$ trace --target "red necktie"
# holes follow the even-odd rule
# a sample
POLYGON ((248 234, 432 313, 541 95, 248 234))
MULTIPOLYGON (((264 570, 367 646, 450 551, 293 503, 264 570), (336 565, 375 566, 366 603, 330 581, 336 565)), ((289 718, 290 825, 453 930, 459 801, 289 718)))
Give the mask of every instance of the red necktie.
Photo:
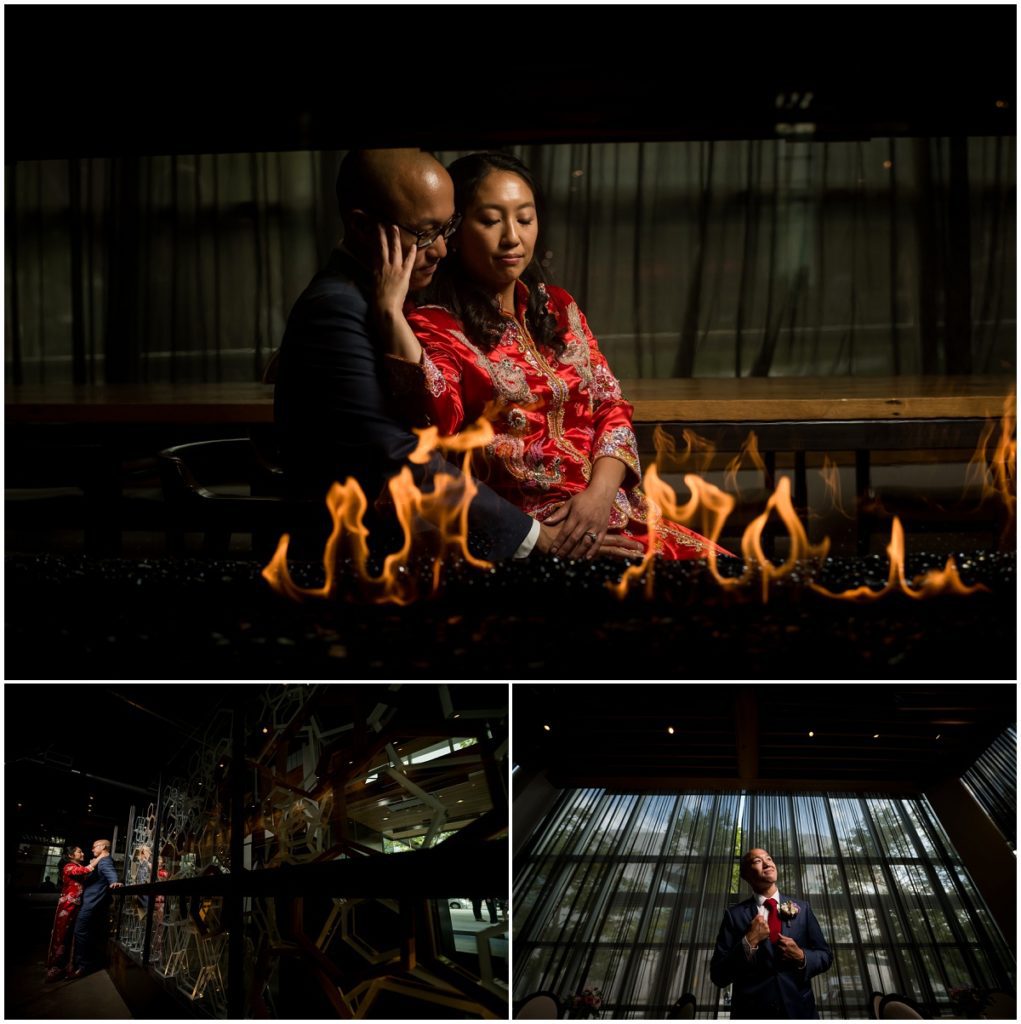
POLYGON ((781 932, 781 924, 778 912, 776 899, 772 898, 767 898, 764 902, 768 910, 769 938, 771 943, 776 944, 781 932))

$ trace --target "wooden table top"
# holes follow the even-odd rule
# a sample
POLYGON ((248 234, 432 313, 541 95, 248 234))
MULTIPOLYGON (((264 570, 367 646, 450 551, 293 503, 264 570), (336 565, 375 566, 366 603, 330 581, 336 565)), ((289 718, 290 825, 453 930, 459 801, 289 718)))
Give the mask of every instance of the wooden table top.
MULTIPOLYGON (((1008 376, 974 376, 968 377, 782 378, 622 380, 624 395, 634 406, 636 423, 885 420, 944 418, 1000 418, 1007 398, 1015 392, 1015 380, 1008 376)), ((10 423, 225 423, 270 424, 273 418, 273 386, 256 383, 225 384, 61 386, 5 388, 6 421, 10 423)))
POLYGON ((638 380, 622 382, 625 396, 636 406, 636 419, 643 422, 754 421, 816 421, 1001 417, 1006 399, 1016 391, 1014 378, 1002 376, 976 376, 972 377, 892 377, 860 378, 844 377, 638 380))

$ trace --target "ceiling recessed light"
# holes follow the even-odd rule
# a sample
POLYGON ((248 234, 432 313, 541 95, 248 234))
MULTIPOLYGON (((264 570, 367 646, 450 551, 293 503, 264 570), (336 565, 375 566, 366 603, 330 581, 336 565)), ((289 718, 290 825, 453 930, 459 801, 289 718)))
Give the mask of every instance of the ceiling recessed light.
POLYGON ((810 737, 814 737, 815 733, 811 729, 808 733, 809 738, 810 737))
POLYGON ((550 732, 551 728, 549 724, 544 724, 543 727, 544 731, 550 732))
POLYGON ((676 732, 673 726, 668 726, 667 730, 668 734, 672 735, 676 732))

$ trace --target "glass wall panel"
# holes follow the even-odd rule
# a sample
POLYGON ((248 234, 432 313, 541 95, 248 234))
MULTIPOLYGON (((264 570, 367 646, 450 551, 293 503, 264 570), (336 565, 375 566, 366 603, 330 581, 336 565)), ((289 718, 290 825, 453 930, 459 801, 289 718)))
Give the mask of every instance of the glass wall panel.
MULTIPOLYGON (((147 967, 169 994, 189 1003, 188 1013, 217 1018, 240 1017, 412 1019, 441 1007, 454 1014, 500 1016, 507 1010, 508 966, 506 876, 498 855, 506 839, 506 816, 490 812, 506 803, 507 691, 504 686, 322 686, 310 685, 226 688, 235 710, 221 710, 191 736, 178 759, 165 767, 158 803, 138 810, 127 824, 126 886, 153 886, 152 892, 119 891, 116 941, 120 953, 147 967), (448 898, 439 899, 433 890, 412 897, 400 879, 436 877, 436 847, 447 862, 448 898), (458 969, 443 979, 424 970, 430 963, 445 971, 452 961, 458 969), (350 881, 358 872, 372 899, 350 881), (486 862, 484 881, 474 865, 486 862)), ((563 842, 550 843, 551 857, 528 867, 528 885, 553 897, 535 935, 560 944, 578 942, 605 887, 606 862, 558 854, 571 850, 577 833, 567 812, 557 822, 568 830, 563 842)), ((588 832, 595 833, 612 801, 595 791, 582 811, 588 832)), ((532 968, 545 971, 547 960, 538 954, 532 968)))
POLYGON ((1012 848, 1016 851, 1017 791, 1017 728, 1012 726, 1003 733, 962 777, 962 781, 998 828, 1012 848))
POLYGON ((585 790, 564 792, 515 865, 516 1000, 541 989, 553 990, 565 1001, 586 986, 603 990, 603 1017, 664 1019, 677 999, 688 992, 696 996, 698 1017, 729 1017, 730 988, 719 990, 709 979, 709 964, 723 911, 750 894, 736 874, 740 853, 754 845, 768 848, 780 867, 780 889, 810 903, 835 956, 832 969, 812 982, 821 1017, 836 1019, 868 1016, 871 992, 902 992, 936 1016, 953 1016, 948 989, 962 985, 1013 990, 1015 959, 926 801, 877 795, 745 793, 628 796, 585 790))

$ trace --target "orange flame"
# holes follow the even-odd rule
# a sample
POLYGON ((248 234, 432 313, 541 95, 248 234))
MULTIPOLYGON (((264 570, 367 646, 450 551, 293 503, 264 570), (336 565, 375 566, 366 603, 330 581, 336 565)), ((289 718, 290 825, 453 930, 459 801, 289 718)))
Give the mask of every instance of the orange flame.
POLYGON ((325 583, 320 588, 303 588, 295 584, 289 572, 286 559, 290 536, 284 533, 270 562, 261 573, 276 591, 297 601, 310 597, 326 598, 334 594, 337 582, 336 567, 342 543, 347 546, 367 597, 376 603, 408 604, 418 596, 418 580, 410 565, 414 540, 432 548, 432 593, 439 589, 444 561, 454 552, 475 568, 488 569, 492 564, 472 555, 468 546, 468 509, 478 489, 470 473, 471 451, 490 442, 494 436, 491 424, 481 420, 460 434, 449 438, 439 438, 436 427, 416 431, 420 440, 408 460, 418 464, 426 463, 435 448, 465 452, 461 476, 440 472, 433 475, 433 490, 425 493, 415 484, 411 471, 406 465, 387 485, 403 535, 402 547, 386 556, 378 578, 369 572, 368 530, 363 521, 368 502, 358 482, 351 477, 342 485, 334 482, 325 500, 334 526, 324 548, 325 583))
POLYGON ((990 497, 989 476, 989 468, 987 452, 988 445, 996 426, 993 421, 987 420, 983 425, 976 448, 966 468, 964 490, 962 494, 963 500, 970 490, 977 490, 981 491, 980 503, 990 497))
POLYGON ((681 432, 686 446, 684 452, 677 454, 675 438, 660 425, 656 425, 653 435, 653 441, 656 454, 656 467, 664 472, 677 471, 687 464, 694 452, 699 453, 697 472, 704 473, 709 469, 716 451, 716 446, 712 441, 699 435, 687 427, 681 432))
MULTIPOLYGON (((739 578, 724 577, 718 572, 716 547, 711 546, 708 555, 709 570, 722 587, 730 589, 745 585, 757 574, 761 580, 763 603, 768 602, 769 582, 790 574, 800 560, 825 557, 829 549, 829 537, 815 546, 811 543, 792 506, 789 477, 782 477, 762 514, 749 524, 740 544, 746 567, 739 578), (779 566, 773 565, 762 548, 761 537, 770 513, 775 508, 790 535, 789 557, 779 566)), ((691 526, 697 514, 701 513, 704 519, 703 532, 715 545, 735 502, 735 498, 691 473, 684 480, 693 495, 684 506, 678 506, 676 492, 660 478, 654 466, 649 466, 642 482, 650 507, 649 528, 650 546, 641 564, 627 568, 619 583, 610 587, 618 597, 625 597, 632 581, 644 576, 646 595, 651 597, 654 573, 654 553, 659 521, 663 518, 691 526)))
POLYGON ((767 501, 764 511, 750 523, 742 538, 741 547, 746 566, 745 573, 741 576, 742 582, 753 567, 757 567, 761 577, 763 603, 768 602, 769 582, 791 574, 799 560, 816 557, 825 559, 831 542, 827 536, 817 545, 812 545, 792 505, 790 481, 788 477, 781 477, 774 492, 767 501), (790 539, 788 558, 779 566, 774 566, 764 553, 761 543, 761 537, 770 512, 775 508, 788 532, 790 539))
MULTIPOLYGON (((618 584, 607 583, 607 587, 620 599, 625 599, 630 589, 633 581, 637 582, 645 575, 644 593, 647 599, 651 599, 653 595, 655 554, 662 515, 659 505, 648 489, 650 479, 658 479, 655 465, 649 465, 643 478, 646 488, 647 512, 648 546, 641 563, 626 567, 618 584)), ((662 485, 669 489, 668 485, 662 485)))
POLYGON ((290 534, 282 535, 270 563, 260 573, 274 589, 293 600, 301 600, 307 597, 330 597, 334 589, 336 565, 341 538, 345 536, 356 564, 364 569, 368 556, 367 538, 369 533, 364 524, 364 514, 368 504, 363 491, 355 478, 348 478, 344 485, 334 482, 327 495, 326 502, 334 526, 324 548, 325 582, 321 588, 302 588, 295 584, 287 566, 286 556, 290 540, 290 534))
POLYGON ((693 494, 685 505, 678 506, 676 492, 661 477, 653 464, 647 468, 643 478, 643 485, 649 509, 647 526, 650 543, 641 563, 627 568, 618 584, 608 585, 618 598, 625 598, 633 581, 645 577, 645 595, 651 599, 653 592, 655 556, 661 521, 665 518, 692 527, 697 515, 700 519, 699 532, 711 541, 708 557, 709 570, 724 588, 735 584, 735 580, 722 576, 718 571, 716 546, 723 527, 735 503, 734 498, 694 474, 685 474, 684 481, 693 494))
POLYGON ((873 590, 866 585, 839 593, 835 593, 813 582, 809 584, 812 589, 826 597, 861 603, 878 599, 891 592, 899 592, 913 599, 920 599, 946 593, 965 595, 981 591, 988 592, 988 588, 981 584, 967 586, 960 579, 953 556, 949 556, 943 570, 930 570, 914 580, 919 589, 912 589, 905 579, 905 547, 903 527, 898 517, 893 518, 890 542, 886 548, 890 563, 890 570, 887 582, 881 590, 873 590))
POLYGON ((826 494, 829 498, 829 508, 848 520, 852 518, 845 510, 842 501, 839 466, 830 459, 828 455, 824 455, 820 474, 823 480, 826 494))
POLYGON ((991 458, 987 454, 988 446, 998 425, 991 422, 984 424, 977 445, 966 470, 965 484, 963 498, 970 490, 979 489, 979 505, 989 500, 999 502, 1003 509, 1004 523, 1000 539, 1005 544, 1014 532, 1016 517, 1016 396, 1012 393, 1005 398, 1003 412, 999 422, 1000 434, 991 458))
POLYGON ((743 463, 745 456, 749 458, 755 468, 761 472, 765 473, 766 467, 758 449, 757 436, 754 431, 750 431, 742 444, 739 452, 727 465, 724 472, 724 485, 735 493, 740 500, 741 494, 737 481, 737 475, 743 463))

